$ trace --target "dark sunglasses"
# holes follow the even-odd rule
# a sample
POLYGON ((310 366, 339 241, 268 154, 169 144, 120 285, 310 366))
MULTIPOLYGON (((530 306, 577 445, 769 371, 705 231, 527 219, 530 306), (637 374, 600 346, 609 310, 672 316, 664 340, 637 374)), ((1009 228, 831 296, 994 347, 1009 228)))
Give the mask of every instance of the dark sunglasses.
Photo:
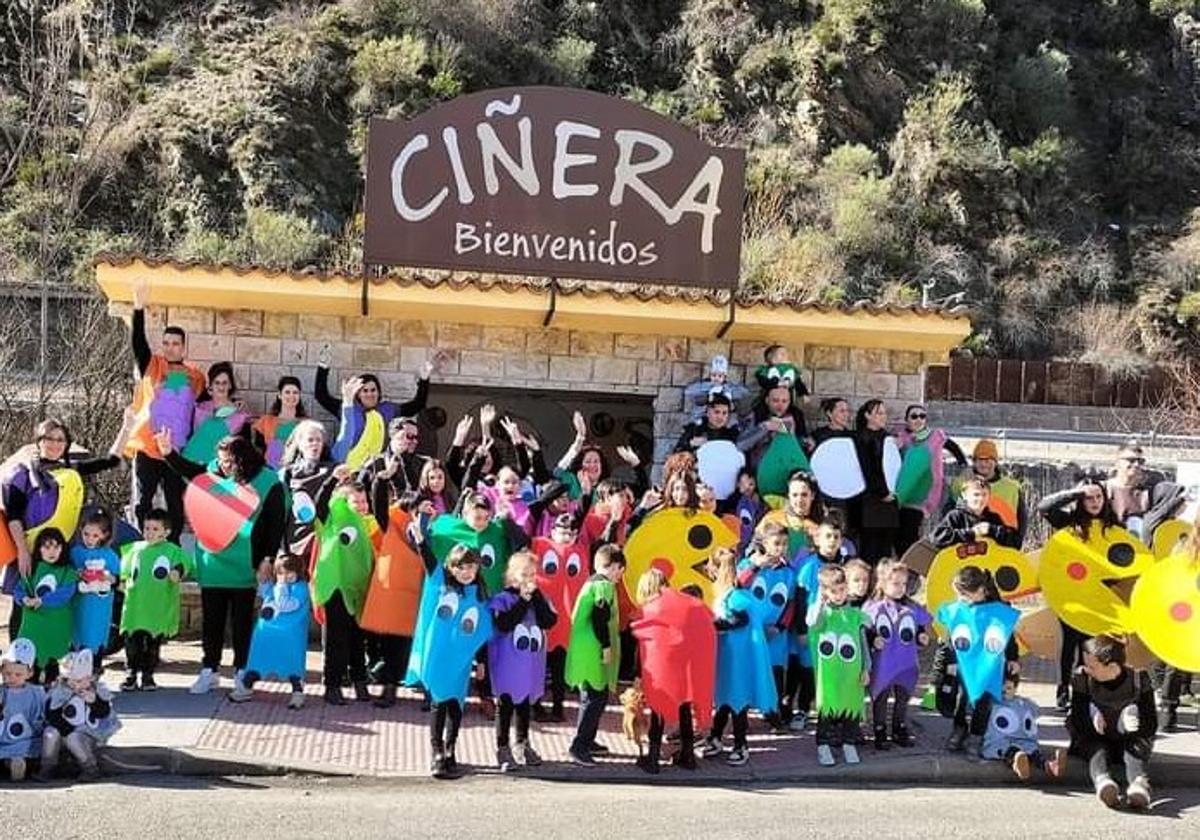
POLYGON ((919 419, 926 419, 928 415, 925 413, 916 412, 908 415, 908 419, 912 420, 919 419))

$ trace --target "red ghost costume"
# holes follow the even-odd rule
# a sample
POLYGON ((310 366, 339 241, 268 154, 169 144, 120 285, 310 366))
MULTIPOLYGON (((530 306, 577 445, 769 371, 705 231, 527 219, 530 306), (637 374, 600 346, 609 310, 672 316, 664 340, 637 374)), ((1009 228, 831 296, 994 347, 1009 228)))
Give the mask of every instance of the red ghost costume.
POLYGON ((716 636, 712 613, 702 600, 671 589, 663 589, 659 595, 644 605, 640 613, 631 623, 632 631, 638 642, 642 684, 648 706, 671 726, 678 723, 680 705, 690 702, 696 727, 703 730, 711 723, 715 676, 716 636))

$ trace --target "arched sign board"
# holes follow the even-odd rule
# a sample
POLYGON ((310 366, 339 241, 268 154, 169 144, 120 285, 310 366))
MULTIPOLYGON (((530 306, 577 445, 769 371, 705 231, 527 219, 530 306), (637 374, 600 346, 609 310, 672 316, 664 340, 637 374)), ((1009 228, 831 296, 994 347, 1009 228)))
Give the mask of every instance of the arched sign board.
POLYGON ((364 263, 722 288, 734 288, 738 278, 744 190, 744 151, 708 145, 685 127, 629 101, 575 88, 524 87, 493 90, 457 97, 405 122, 372 118, 369 128, 366 186, 364 263))

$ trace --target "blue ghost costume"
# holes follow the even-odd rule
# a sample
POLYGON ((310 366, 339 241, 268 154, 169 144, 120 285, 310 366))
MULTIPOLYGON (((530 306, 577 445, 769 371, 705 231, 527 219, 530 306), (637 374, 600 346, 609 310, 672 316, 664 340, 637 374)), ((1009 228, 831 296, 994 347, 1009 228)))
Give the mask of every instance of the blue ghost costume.
POLYGON ((953 601, 942 605, 937 612, 937 620, 946 628, 958 667, 958 674, 971 704, 975 706, 984 695, 989 695, 993 701, 1002 699, 1007 647, 1020 615, 1016 609, 1000 601, 975 604, 953 601))
POLYGON ((280 680, 298 679, 302 681, 306 672, 306 656, 311 608, 308 584, 302 580, 290 583, 263 583, 258 587, 262 603, 253 632, 246 670, 246 674, 254 674, 259 678, 273 674, 280 680))
POLYGON ((461 587, 446 582, 447 572, 440 568, 426 585, 414 637, 406 682, 417 682, 425 687, 434 703, 456 700, 461 704, 465 702, 471 668, 475 655, 493 634, 493 621, 487 602, 481 599, 479 585, 474 583, 461 587))
POLYGON ((0 684, 0 759, 24 758, 35 757, 40 754, 42 733, 45 722, 44 712, 46 704, 46 693, 40 685, 28 683, 20 688, 9 688, 0 684))
MULTIPOLYGON (((745 588, 754 597, 764 605, 764 628, 778 627, 789 603, 793 598, 796 582, 796 571, 793 565, 786 563, 776 567, 758 569, 745 588)), ((772 666, 786 668, 791 647, 788 628, 779 628, 779 632, 772 637, 768 634, 767 641, 772 666)), ((738 565, 739 572, 752 567, 752 561, 744 558, 738 565)))
POLYGON ((53 725, 65 737, 78 730, 103 745, 122 725, 112 707, 112 695, 109 689, 101 683, 94 684, 96 699, 89 703, 81 696, 72 691, 65 681, 60 681, 47 692, 47 725, 53 725))
POLYGON ((111 627, 114 602, 113 588, 120 573, 120 558, 112 548, 107 546, 88 548, 81 545, 73 545, 70 550, 70 559, 79 577, 73 608, 74 612, 73 621, 72 646, 74 650, 89 649, 96 655, 107 643, 111 627), (114 581, 111 585, 97 579, 102 571, 112 575, 114 581))
POLYGON ((740 613, 746 617, 746 623, 717 633, 717 660, 714 705, 718 710, 726 705, 735 713, 747 708, 754 708, 765 714, 776 712, 778 700, 765 628, 768 616, 774 612, 774 607, 765 599, 760 600, 749 590, 735 588, 724 593, 714 602, 713 610, 717 618, 737 624, 740 613))
POLYGON ((1009 699, 993 701, 986 729, 983 735, 980 747, 980 756, 985 759, 1008 760, 1014 751, 1018 750, 1032 756, 1040 755, 1038 740, 1038 705, 1023 697, 1014 697, 1009 699))

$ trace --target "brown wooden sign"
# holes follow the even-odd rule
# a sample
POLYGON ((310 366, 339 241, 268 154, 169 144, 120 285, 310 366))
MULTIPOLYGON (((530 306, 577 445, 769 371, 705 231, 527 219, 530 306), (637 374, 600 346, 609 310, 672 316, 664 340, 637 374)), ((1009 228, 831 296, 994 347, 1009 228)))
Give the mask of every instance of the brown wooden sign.
POLYGON ((744 190, 744 151, 708 145, 684 127, 634 103, 588 91, 565 88, 529 87, 493 90, 455 98, 405 123, 374 118, 369 127, 364 255, 365 263, 732 288, 738 279, 744 190))

